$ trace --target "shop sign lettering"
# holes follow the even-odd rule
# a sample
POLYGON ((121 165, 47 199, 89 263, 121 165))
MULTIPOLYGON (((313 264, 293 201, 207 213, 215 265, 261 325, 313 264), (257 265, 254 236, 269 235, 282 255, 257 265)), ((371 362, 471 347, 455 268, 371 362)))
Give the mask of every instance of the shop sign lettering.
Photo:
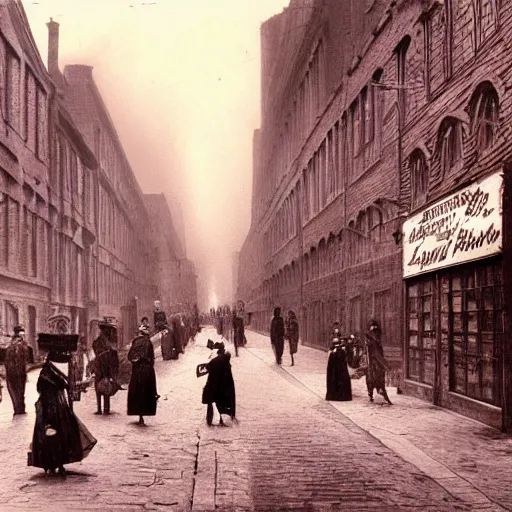
POLYGON ((404 222, 403 254, 403 275, 407 277, 449 266, 490 256, 501 252, 502 236, 501 202, 502 192, 502 178, 500 174, 496 174, 438 202, 404 222))

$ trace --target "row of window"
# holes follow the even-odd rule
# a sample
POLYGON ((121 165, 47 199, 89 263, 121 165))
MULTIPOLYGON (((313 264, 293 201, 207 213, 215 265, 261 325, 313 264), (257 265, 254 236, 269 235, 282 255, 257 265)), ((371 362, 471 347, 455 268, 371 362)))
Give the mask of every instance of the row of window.
POLYGON ((460 170, 464 163, 465 154, 476 151, 479 155, 491 147, 496 139, 499 119, 499 101, 497 92, 490 82, 484 82, 477 87, 471 98, 468 107, 471 123, 468 134, 465 128, 463 122, 455 117, 448 117, 444 119, 440 126, 437 136, 434 153, 429 166, 429 160, 422 149, 417 148, 411 154, 408 159, 409 170, 411 179, 411 205, 416 208, 427 200, 429 188, 429 178, 432 171, 438 169, 442 177, 447 177, 460 170))
POLYGON ((43 162, 47 162, 48 126, 48 101, 46 92, 38 81, 28 65, 24 64, 13 48, 9 44, 0 34, 0 109, 4 119, 25 141, 28 148, 43 162))
MULTIPOLYGON (((311 129, 316 118, 319 113, 322 102, 325 97, 325 46, 320 39, 309 62, 304 77, 299 86, 291 104, 290 110, 286 116, 279 134, 272 135, 276 143, 269 161, 264 162, 265 176, 262 183, 265 188, 265 197, 271 198, 281 179, 287 172, 300 148, 299 143, 304 139, 311 129)), ((279 118, 279 113, 275 111, 271 119, 279 118)))

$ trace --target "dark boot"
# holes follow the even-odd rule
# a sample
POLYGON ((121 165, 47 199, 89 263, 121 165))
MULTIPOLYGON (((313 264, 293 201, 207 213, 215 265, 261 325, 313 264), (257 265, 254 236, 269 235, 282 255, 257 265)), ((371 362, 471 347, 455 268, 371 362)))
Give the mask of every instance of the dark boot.
POLYGON ((104 413, 105 415, 109 415, 110 413, 110 397, 105 395, 104 398, 104 413))
POLYGON ((97 392, 96 391, 97 405, 97 412, 94 414, 100 415, 102 414, 101 401, 101 395, 97 392))
POLYGON ((209 426, 212 425, 213 417, 213 406, 210 402, 208 405, 207 403, 207 412, 206 419, 207 423, 209 426))

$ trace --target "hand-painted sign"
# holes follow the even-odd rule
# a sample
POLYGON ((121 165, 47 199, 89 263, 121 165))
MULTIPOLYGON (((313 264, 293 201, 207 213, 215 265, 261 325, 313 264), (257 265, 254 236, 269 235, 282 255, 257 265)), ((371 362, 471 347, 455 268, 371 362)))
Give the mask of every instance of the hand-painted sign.
POLYGON ((502 242, 502 174, 495 174, 439 201, 406 221, 403 227, 403 276, 408 277, 446 267, 490 256, 501 252, 502 242))

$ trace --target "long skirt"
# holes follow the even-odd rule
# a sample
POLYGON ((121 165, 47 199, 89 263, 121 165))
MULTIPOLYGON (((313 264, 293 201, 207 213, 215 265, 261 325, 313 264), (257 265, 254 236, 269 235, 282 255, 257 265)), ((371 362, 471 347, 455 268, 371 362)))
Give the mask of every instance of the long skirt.
POLYGON ((161 344, 162 356, 163 360, 169 360, 173 358, 173 354, 172 337, 171 333, 167 330, 164 335, 163 333, 161 339, 161 344))
POLYGON ((36 403, 36 420, 32 443, 32 451, 30 456, 29 465, 47 470, 53 470, 70 463, 78 462, 87 457, 97 441, 78 418, 74 415, 69 406, 63 392, 58 392, 57 394, 43 398, 40 397, 36 403), (57 432, 53 435, 47 435, 47 425, 57 432))
POLYGON ((296 353, 297 353, 298 345, 298 337, 296 336, 290 336, 289 341, 290 354, 292 355, 296 353))
POLYGON ((132 365, 132 371, 128 391, 128 415, 149 416, 156 416, 157 402, 157 396, 156 377, 153 365, 149 363, 136 363, 132 365))
POLYGON ((25 394, 26 382, 27 378, 26 374, 23 373, 18 375, 7 375, 6 377, 7 387, 13 404, 14 414, 21 414, 25 413, 25 394))
POLYGON ((351 381, 344 352, 340 349, 335 352, 331 352, 329 356, 327 368, 327 387, 326 400, 331 401, 351 401, 352 399, 351 381))

